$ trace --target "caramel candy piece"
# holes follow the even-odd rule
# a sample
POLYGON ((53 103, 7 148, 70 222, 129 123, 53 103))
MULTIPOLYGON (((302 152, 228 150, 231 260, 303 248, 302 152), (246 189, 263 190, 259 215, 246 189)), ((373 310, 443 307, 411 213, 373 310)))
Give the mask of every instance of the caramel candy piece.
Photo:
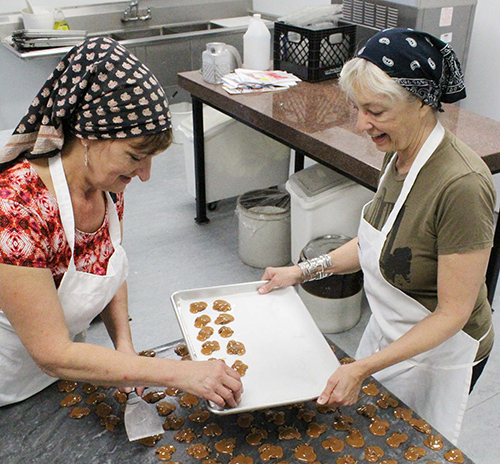
POLYGON ((174 352, 179 356, 183 357, 189 355, 189 352, 187 346, 184 344, 180 344, 175 347, 174 352))
POLYGON ((94 411, 95 412, 97 416, 102 418, 107 416, 107 415, 111 414, 112 410, 111 406, 103 402, 100 402, 96 407, 94 411))
POLYGON ((249 428, 253 422, 254 420, 254 416, 248 413, 243 413, 239 415, 237 419, 237 424, 242 428, 249 428))
POLYGON ((206 302, 201 301, 199 302, 194 302, 190 304, 190 312, 193 313, 197 313, 202 311, 206 309, 208 305, 207 304, 206 302))
POLYGON ((375 396, 379 394, 379 390, 377 386, 376 386, 374 382, 369 382, 369 383, 363 386, 362 389, 362 390, 366 395, 371 396, 375 396))
POLYGON ((351 426, 352 425, 354 421, 352 417, 344 415, 340 415, 336 417, 335 417, 334 421, 332 424, 332 426, 335 430, 340 431, 345 431, 350 430, 351 426))
POLYGON ((339 457, 336 462, 336 464, 357 464, 358 461, 353 457, 351 455, 347 455, 345 456, 339 457))
POLYGON ((396 448, 407 441, 409 437, 406 433, 395 432, 390 436, 386 439, 386 444, 392 448, 396 448))
POLYGON ((347 444, 348 444, 354 448, 361 448, 365 445, 365 441, 361 433, 358 429, 354 428, 351 428, 348 435, 345 440, 347 444))
POLYGON ((246 440, 249 444, 253 446, 260 445, 262 441, 268 437, 268 433, 266 430, 260 429, 252 429, 252 431, 246 436, 246 440))
POLYGON ((193 422, 198 423, 203 423, 207 421, 209 419, 210 415, 209 411, 202 409, 198 409, 194 411, 187 417, 193 422))
POLYGON ((424 445, 433 450, 439 450, 443 448, 444 444, 440 435, 438 435, 430 434, 424 441, 424 445))
POLYGON ((204 341, 211 337, 213 335, 214 331, 214 329, 213 328, 209 326, 204 326, 206 327, 201 328, 197 336, 197 339, 200 341, 204 341))
POLYGON ((81 395, 74 393, 70 393, 64 397, 60 402, 60 406, 63 407, 70 407, 75 405, 81 402, 83 398, 82 397, 81 395))
POLYGON ((167 393, 163 390, 159 390, 157 391, 151 391, 147 393, 147 394, 143 396, 144 401, 148 402, 149 403, 155 403, 165 398, 167 393))
POLYGON ((69 415, 70 418, 76 419, 80 419, 90 414, 90 409, 86 407, 81 407, 77 406, 72 409, 69 415))
POLYGON ((386 392, 381 392, 380 397, 377 401, 378 406, 382 408, 382 409, 386 409, 390 406, 392 407, 396 407, 399 405, 399 401, 391 396, 390 394, 386 392))
POLYGON ((215 449, 219 452, 224 454, 228 454, 232 455, 235 447, 236 445, 236 439, 232 438, 225 438, 215 443, 215 449))
POLYGON ((367 446, 364 451, 365 459, 366 461, 371 462, 377 462, 380 458, 384 456, 384 452, 382 448, 378 446, 367 446))
POLYGON ((175 387, 167 387, 165 391, 168 396, 178 396, 181 392, 181 390, 175 387))
POLYGON ((243 355, 246 353, 246 349, 243 343, 233 340, 232 340, 228 342, 227 347, 227 353, 230 355, 243 355))
POLYGON ((250 456, 246 456, 246 455, 241 454, 232 458, 229 462, 229 464, 253 464, 254 460, 250 456))
POLYGON ((356 360, 354 358, 350 357, 345 357, 339 360, 339 361, 341 365, 349 364, 355 362, 356 360))
POLYGON ((385 436, 389 427, 389 422, 381 419, 378 417, 374 417, 369 427, 370 432, 374 435, 377 436, 385 436))
POLYGON ((171 444, 167 444, 169 445, 163 445, 156 449, 155 453, 157 454, 157 458, 161 461, 170 461, 173 453, 176 451, 176 447, 171 444))
POLYGON ((77 387, 77 382, 73 381, 65 380, 59 380, 57 384, 57 388, 59 392, 63 392, 70 393, 74 391, 77 387))
POLYGON ((210 437, 220 436, 222 434, 222 430, 220 426, 219 425, 215 423, 211 423, 204 426, 203 427, 203 435, 210 437))
POLYGON ((143 445, 148 447, 152 447, 156 445, 156 444, 162 437, 162 435, 160 433, 159 435, 155 435, 141 439, 138 440, 139 443, 143 445))
POLYGON ((300 444, 295 448, 294 452, 294 456, 298 461, 311 463, 315 461, 317 457, 313 447, 309 445, 304 444, 300 444))
POLYGON ((102 420, 99 422, 109 431, 114 431, 116 427, 120 422, 120 418, 114 414, 110 414, 100 419, 102 420))
POLYGON ((85 383, 84 385, 83 383, 82 389, 83 393, 90 395, 91 394, 97 391, 99 387, 96 385, 89 383, 85 383))
POLYGON ((311 422, 309 424, 306 432, 308 436, 312 438, 316 438, 320 436, 322 434, 327 431, 328 427, 327 424, 323 423, 311 422))
POLYGON ((170 414, 166 419, 163 425, 163 429, 166 430, 178 430, 184 425, 185 419, 182 417, 178 416, 174 414, 170 414))
POLYGON ((399 407, 397 407, 394 411, 393 413, 396 418, 401 419, 407 422, 412 418, 413 412, 413 411, 407 408, 399 407))
POLYGON ((215 341, 209 341, 205 342, 202 344, 201 353, 208 356, 212 354, 215 350, 216 351, 220 350, 220 345, 218 341, 214 340, 215 341))
POLYGON ((278 438, 281 440, 300 439, 301 435, 297 428, 290 426, 282 426, 278 428, 278 438))
POLYGON ((304 421, 304 422, 308 423, 312 422, 312 421, 316 415, 316 412, 310 409, 304 408, 303 407, 299 409, 297 414, 297 418, 304 421))
POLYGON ((322 447, 335 453, 339 453, 343 450, 345 445, 343 440, 337 437, 330 437, 322 442, 322 447))
POLYGON ((269 461, 271 459, 281 459, 283 456, 283 450, 281 446, 279 446, 268 444, 264 444, 258 448, 260 455, 261 460, 265 461, 269 461))
POLYGON ((232 315, 228 314, 221 314, 215 319, 214 323, 217 325, 224 325, 234 321, 234 317, 232 315))
POLYGON ((270 422, 271 422, 278 426, 280 425, 284 425, 285 421, 285 413, 282 411, 280 411, 269 410, 265 412, 266 419, 270 422))
POLYGON ((226 338, 230 338, 234 333, 233 329, 228 326, 223 326, 219 328, 218 333, 221 337, 226 338))
POLYGON ((188 455, 192 456, 196 459, 202 459, 207 457, 210 453, 210 449, 207 445, 200 443, 195 443, 197 444, 192 444, 188 447, 187 452, 188 455))
POLYGON ((431 428, 430 426, 425 420, 416 418, 411 418, 408 422, 408 424, 414 428, 416 430, 422 433, 430 434, 431 432, 431 428))
POLYGON ((461 450, 454 448, 456 449, 451 449, 445 453, 445 459, 449 462, 456 463, 460 463, 458 464, 464 463, 464 458, 462 453, 461 450))
POLYGON ((166 416, 172 413, 176 408, 175 404, 171 403, 167 401, 162 401, 158 403, 157 402, 156 407, 157 411, 160 416, 166 416))
POLYGON ((139 351, 139 356, 148 357, 154 357, 156 356, 156 352, 153 350, 144 350, 140 352, 139 351))
POLYGON ((427 454, 424 448, 413 445, 410 445, 406 452, 405 451, 404 457, 409 461, 414 462, 423 457, 427 454))
POLYGON ((194 395, 189 393, 185 393, 180 397, 179 402, 183 407, 191 408, 198 405, 199 403, 199 399, 194 395))
POLYGON ((213 309, 217 311, 223 312, 227 312, 231 310, 231 306, 227 301, 223 300, 215 300, 213 304, 213 309))
POLYGON ((207 315, 201 315, 195 319, 194 326, 197 328, 202 328, 206 326, 210 321, 211 323, 211 318, 207 315))
POLYGON ((248 366, 241 361, 240 360, 236 360, 231 367, 233 369, 242 377, 245 376, 248 366))
POLYGON ((120 404, 125 404, 128 398, 127 394, 118 390, 116 391, 115 391, 114 395, 113 395, 116 401, 120 404))
POLYGON ((186 429, 180 430, 173 436, 176 441, 183 442, 190 444, 196 437, 194 431, 190 428, 186 429))
POLYGON ((364 404, 357 408, 357 413, 361 415, 369 418, 373 418, 375 415, 377 411, 377 407, 375 405, 371 404, 364 404))
POLYGON ((90 395, 87 398, 85 402, 88 405, 95 405, 105 400, 107 395, 101 392, 95 392, 90 395))

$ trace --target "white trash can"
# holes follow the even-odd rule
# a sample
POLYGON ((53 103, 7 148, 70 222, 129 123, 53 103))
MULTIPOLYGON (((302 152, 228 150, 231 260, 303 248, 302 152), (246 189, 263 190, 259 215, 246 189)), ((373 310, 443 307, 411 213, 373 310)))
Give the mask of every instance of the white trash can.
POLYGON ((183 144, 183 139, 182 134, 180 130, 180 124, 187 118, 192 118, 192 104, 188 102, 180 102, 170 105, 169 107, 172 119, 171 121, 172 125, 173 135, 173 143, 179 144, 183 144))
MULTIPOLYGON (((363 277, 362 270, 354 273, 327 276, 323 279, 301 283, 298 289, 299 295, 315 321, 320 330, 324 333, 337 333, 347 331, 356 325, 360 318, 363 289, 363 277)), ((330 252, 348 242, 352 238, 341 235, 328 235, 310 241, 303 249, 300 254, 300 261, 313 258, 330 252)))
MULTIPOLYGON (((205 169, 206 199, 208 203, 237 196, 249 191, 283 185, 289 177, 290 161, 290 148, 214 109, 205 105, 203 112, 205 152, 205 169)), ((185 159, 185 167, 188 192, 195 198, 193 118, 186 118, 179 127, 183 134, 183 144, 185 159)))
POLYGON ((252 267, 261 268, 286 265, 290 262, 290 196, 286 191, 277 189, 263 189, 248 192, 238 197, 236 211, 239 221, 238 229, 239 235, 239 255, 243 262, 252 267))
POLYGON ((291 195, 291 255, 293 263, 297 263, 302 249, 310 240, 324 235, 335 234, 356 237, 363 206, 373 198, 373 192, 336 172, 320 164, 315 164, 292 175, 286 184, 286 189, 291 195))

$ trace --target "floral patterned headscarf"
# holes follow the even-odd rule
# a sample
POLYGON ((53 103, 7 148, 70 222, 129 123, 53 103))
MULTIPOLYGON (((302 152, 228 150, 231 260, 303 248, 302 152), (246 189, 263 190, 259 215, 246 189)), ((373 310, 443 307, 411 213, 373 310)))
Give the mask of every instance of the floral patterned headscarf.
POLYGON ((167 130, 171 125, 171 117, 166 96, 158 81, 148 68, 121 45, 112 39, 99 37, 86 40, 71 50, 59 63, 35 98, 5 147, 0 152, 0 164, 10 162, 22 154, 28 158, 52 157, 62 149, 65 129, 84 139, 120 139, 151 134, 167 130))
POLYGON ((370 61, 386 73, 407 90, 415 95, 431 107, 441 110, 441 103, 452 103, 466 97, 464 78, 460 64, 453 49, 446 43, 427 33, 403 28, 393 28, 377 32, 358 53, 357 57, 370 61))

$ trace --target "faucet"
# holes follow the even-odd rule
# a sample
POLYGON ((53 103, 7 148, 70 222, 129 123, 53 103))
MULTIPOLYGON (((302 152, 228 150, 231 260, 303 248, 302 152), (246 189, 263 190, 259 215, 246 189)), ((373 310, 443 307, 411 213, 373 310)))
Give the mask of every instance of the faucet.
POLYGON ((152 15, 151 14, 151 9, 152 8, 148 7, 145 14, 141 16, 139 10, 139 0, 132 0, 130 4, 127 9, 123 13, 123 17, 122 15, 121 21, 125 23, 126 22, 135 21, 139 20, 144 21, 151 19, 152 15))

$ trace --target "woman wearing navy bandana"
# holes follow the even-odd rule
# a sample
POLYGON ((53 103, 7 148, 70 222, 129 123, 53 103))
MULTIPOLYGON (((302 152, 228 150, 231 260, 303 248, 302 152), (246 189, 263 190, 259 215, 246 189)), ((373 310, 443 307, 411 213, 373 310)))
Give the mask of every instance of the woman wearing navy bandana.
POLYGON ((320 404, 353 404, 357 399, 363 381, 371 374, 451 441, 456 443, 469 393, 485 365, 493 344, 494 337, 485 282, 485 274, 493 239, 495 193, 490 172, 479 156, 440 124, 438 116, 443 103, 453 103, 465 97, 465 87, 459 62, 449 45, 424 32, 398 28, 379 32, 343 67, 339 84, 358 112, 357 127, 368 135, 385 156, 378 189, 373 200, 364 207, 357 238, 331 253, 292 267, 266 269, 263 279, 270 281, 259 290, 264 293, 276 288, 330 275, 363 270, 365 290, 372 314, 357 351, 355 363, 342 366, 332 375, 318 400, 320 404))
POLYGON ((126 279, 128 271, 127 259, 121 244, 121 220, 123 216, 123 191, 135 177, 144 182, 149 179, 152 159, 170 145, 172 138, 169 108, 165 93, 148 68, 116 41, 106 38, 88 39, 73 49, 63 58, 42 88, 0 155, 0 406, 20 401, 36 393, 60 378, 129 390, 135 386, 141 395, 146 386, 175 387, 222 405, 237 406, 241 393, 240 376, 222 362, 198 362, 138 356, 133 347, 128 318, 126 279), (98 314, 103 319, 115 350, 85 343, 84 334, 90 323, 98 314))

